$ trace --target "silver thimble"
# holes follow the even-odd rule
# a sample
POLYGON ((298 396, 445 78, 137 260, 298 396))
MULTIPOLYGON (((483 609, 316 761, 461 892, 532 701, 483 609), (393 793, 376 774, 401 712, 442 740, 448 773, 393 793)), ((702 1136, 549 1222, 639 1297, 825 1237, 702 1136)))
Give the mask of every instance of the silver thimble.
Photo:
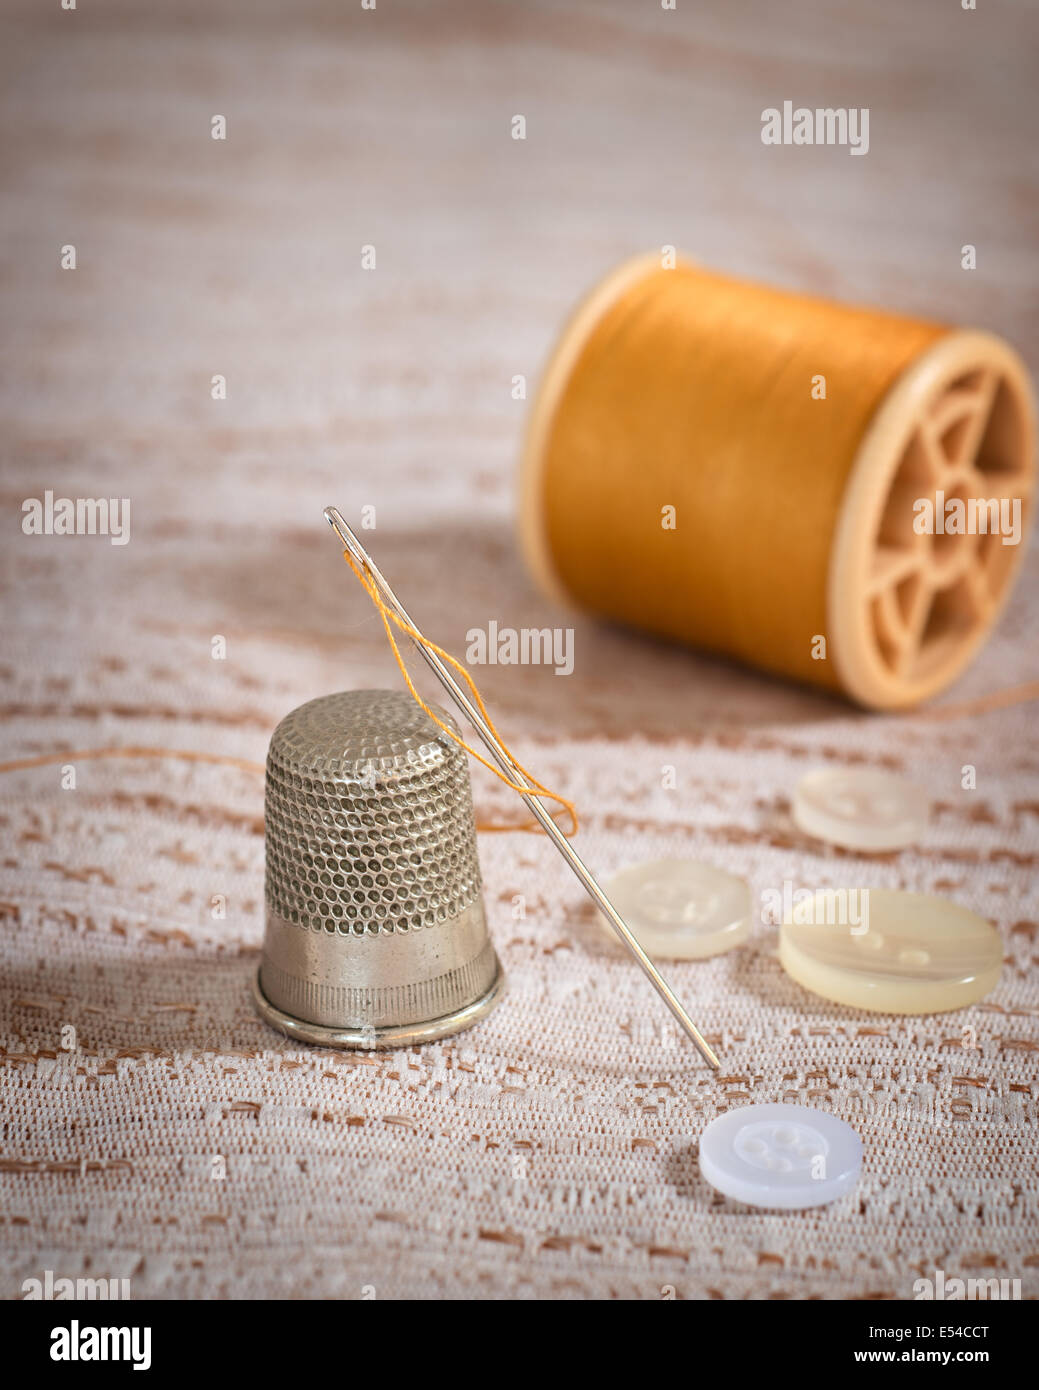
MULTIPOLYGON (((266 866, 266 930, 263 957, 254 985, 254 1000, 262 1018, 292 1038, 328 1046, 372 1048, 408 1045, 449 1035, 483 1018, 501 995, 504 977, 486 926, 468 767, 465 755, 404 691, 360 690, 318 698, 292 711, 273 732, 266 767, 265 824, 266 866)), ((437 716, 457 731, 452 718, 437 707, 437 716)))

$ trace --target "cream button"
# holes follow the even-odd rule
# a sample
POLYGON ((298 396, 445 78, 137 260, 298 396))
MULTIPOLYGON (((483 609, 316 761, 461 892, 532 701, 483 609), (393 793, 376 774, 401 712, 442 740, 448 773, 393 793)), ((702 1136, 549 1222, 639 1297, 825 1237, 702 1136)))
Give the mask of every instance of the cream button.
POLYGON ((870 852, 880 852, 901 849, 918 841, 924 832, 930 812, 929 800, 925 792, 903 778, 882 771, 866 769, 822 769, 802 777, 795 790, 792 811, 795 824, 807 834, 848 849, 870 852))
POLYGON ((772 1103, 738 1107, 713 1120, 702 1133, 699 1152, 700 1170, 707 1182, 727 1196, 755 1206, 777 1209, 798 1209, 826 1204, 848 1193, 858 1180, 862 1158, 861 1139, 851 1126, 830 1113, 792 1104, 772 1103))
POLYGON ((854 1007, 899 1014, 927 1014, 964 1007, 985 997, 999 981, 1003 954, 1000 934, 983 917, 938 896, 873 888, 869 890, 820 890, 794 907, 780 928, 780 961, 787 973, 805 988, 829 1000, 854 1007))
MULTIPOLYGON (((722 953, 747 940, 751 918, 750 888, 745 880, 708 864, 683 860, 662 860, 623 870, 603 888, 647 954, 658 959, 698 959, 722 953)), ((601 924, 614 940, 618 939, 604 916, 601 924)))

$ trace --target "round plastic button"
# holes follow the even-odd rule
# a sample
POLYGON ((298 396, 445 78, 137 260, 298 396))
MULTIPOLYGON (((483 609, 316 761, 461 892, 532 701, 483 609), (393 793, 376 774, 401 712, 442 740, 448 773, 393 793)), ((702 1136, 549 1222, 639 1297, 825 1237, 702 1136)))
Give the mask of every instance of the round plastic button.
POLYGON ((806 833, 839 846, 858 851, 881 852, 901 849, 920 840, 927 823, 930 807, 926 793, 903 778, 879 770, 861 769, 822 769, 805 775, 795 789, 792 812, 796 825, 806 833))
MULTIPOLYGON (((682 860, 662 860, 622 870, 604 889, 648 956, 670 959, 698 959, 720 954, 743 942, 749 934, 751 917, 750 889, 745 880, 708 864, 682 860)), ((600 918, 605 929, 616 941, 616 936, 605 917, 600 918)))
POLYGON ((834 1002, 881 1012, 904 1014, 934 1013, 964 1007, 986 996, 999 981, 1003 953, 1000 935, 983 917, 938 896, 880 889, 860 890, 824 889, 796 905, 780 929, 780 960, 787 973, 805 988, 834 1002))
POLYGON ((792 1104, 770 1103, 740 1107, 718 1117, 707 1126, 700 1140, 700 1169, 707 1182, 727 1196, 755 1206, 782 1209, 798 1209, 826 1204, 850 1192, 859 1178, 862 1156, 861 1138, 849 1124, 827 1112, 792 1104))

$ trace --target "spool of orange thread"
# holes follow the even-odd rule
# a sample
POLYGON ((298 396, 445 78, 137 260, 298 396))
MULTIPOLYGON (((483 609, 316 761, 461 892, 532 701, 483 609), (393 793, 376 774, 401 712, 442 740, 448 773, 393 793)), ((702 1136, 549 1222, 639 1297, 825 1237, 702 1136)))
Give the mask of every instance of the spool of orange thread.
POLYGON ((731 655, 753 666, 839 691, 870 708, 914 705, 950 684, 977 651, 1009 594, 1030 526, 1034 473, 1034 404, 1027 372, 1015 351, 996 337, 760 287, 682 263, 666 269, 655 256, 625 264, 590 295, 564 330, 534 402, 522 468, 520 526, 527 562, 544 591, 570 606, 659 635, 731 655))

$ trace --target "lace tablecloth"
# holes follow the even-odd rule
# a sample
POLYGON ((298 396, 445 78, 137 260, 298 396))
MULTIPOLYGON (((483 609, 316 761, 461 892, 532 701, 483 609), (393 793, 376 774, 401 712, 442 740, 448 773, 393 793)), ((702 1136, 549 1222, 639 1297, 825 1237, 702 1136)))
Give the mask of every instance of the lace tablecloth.
MULTIPOLYGON (((532 384, 566 309, 597 276, 630 252, 667 243, 736 273, 996 329, 1036 361, 1027 298, 1028 29, 1025 3, 973 15, 890 4, 767 7, 748 25, 728 12, 597 4, 472 7, 187 4, 14 7, 2 89, 10 145, 3 267, 3 757, 138 745, 262 760, 271 728, 295 704, 331 690, 397 682, 378 619, 339 560, 320 508, 377 508, 371 549, 431 637, 459 653, 471 626, 552 626, 567 621, 533 591, 513 536, 515 466, 527 403, 512 398, 515 375, 532 384), (870 155, 761 146, 759 111, 801 92, 874 110, 870 155), (131 541, 21 534, 22 502, 54 496, 131 498, 131 541), (978 243, 978 271, 960 270, 960 244, 978 243), (514 113, 526 114, 527 141, 509 136, 514 113)), ((706 859, 749 878, 753 891, 856 882, 942 892, 993 919, 1006 945, 1001 985, 974 1009, 921 1019, 869 1015, 810 997, 780 970, 774 924, 757 920, 748 946, 712 961, 671 966, 668 977, 724 1058, 720 1075, 708 1075, 632 964, 603 936, 579 887, 541 837, 482 836, 486 907, 510 989, 481 1026, 440 1045, 385 1055, 338 1054, 291 1045, 255 1019, 246 994, 263 932, 262 777, 245 769, 157 758, 60 762, 2 775, 0 818, 0 1238, 6 1298, 41 1276, 130 1278, 134 1297, 910 1297, 920 1277, 1007 1277, 1038 1294, 1039 761, 1034 705, 987 700, 1039 676, 1038 566, 1032 559, 998 632, 960 685, 923 712, 885 719, 686 651, 578 620, 572 676, 541 666, 481 668, 480 686, 523 761, 578 802, 581 851, 598 873, 669 854, 706 859), (862 1132, 865 1170, 854 1194, 810 1213, 764 1214, 723 1200, 699 1177, 696 1143, 706 1121, 725 1107, 780 1098, 834 1110, 862 1132), (805 839, 788 817, 794 781, 813 765, 895 768, 930 789, 936 811, 921 847, 867 861, 805 839)), ((509 793, 476 767, 473 788, 481 819, 520 811, 509 793)))

